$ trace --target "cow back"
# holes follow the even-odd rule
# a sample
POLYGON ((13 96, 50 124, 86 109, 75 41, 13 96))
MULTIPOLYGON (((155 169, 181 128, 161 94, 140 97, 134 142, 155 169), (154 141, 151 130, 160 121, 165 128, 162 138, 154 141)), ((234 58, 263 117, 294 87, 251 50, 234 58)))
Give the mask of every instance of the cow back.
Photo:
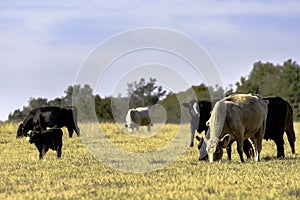
POLYGON ((50 149, 55 150, 58 148, 56 147, 61 147, 62 145, 62 137, 63 133, 61 129, 59 128, 55 128, 44 131, 41 133, 43 140, 43 144, 48 145, 50 149))
POLYGON ((140 126, 145 126, 150 124, 151 120, 149 113, 149 110, 145 110, 139 111, 135 110, 131 110, 130 115, 131 118, 134 123, 140 126))

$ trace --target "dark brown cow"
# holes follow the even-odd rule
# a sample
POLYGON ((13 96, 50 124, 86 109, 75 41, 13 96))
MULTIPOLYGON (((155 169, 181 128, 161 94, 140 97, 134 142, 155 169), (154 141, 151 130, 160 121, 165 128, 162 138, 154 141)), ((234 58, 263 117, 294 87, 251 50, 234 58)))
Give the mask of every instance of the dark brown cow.
POLYGON ((80 135, 80 130, 78 126, 77 125, 77 108, 73 106, 63 107, 65 108, 56 107, 52 107, 48 106, 50 107, 40 107, 32 110, 27 116, 24 120, 19 126, 17 132, 17 138, 19 137, 26 136, 30 130, 46 130, 47 128, 51 128, 55 127, 59 128, 63 127, 67 127, 69 133, 69 137, 72 137, 73 131, 74 129, 78 136, 80 135))

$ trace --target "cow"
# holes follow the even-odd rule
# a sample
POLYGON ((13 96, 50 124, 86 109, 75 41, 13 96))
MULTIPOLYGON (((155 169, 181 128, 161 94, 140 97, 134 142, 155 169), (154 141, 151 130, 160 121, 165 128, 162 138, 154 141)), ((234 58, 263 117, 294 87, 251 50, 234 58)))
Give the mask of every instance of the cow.
POLYGON ((264 99, 269 101, 268 108, 267 122, 266 129, 264 137, 264 139, 269 140, 269 139, 274 140, 275 143, 277 147, 277 158, 283 158, 285 157, 284 148, 284 141, 283 137, 284 131, 286 132, 287 136, 292 152, 292 154, 295 154, 295 141, 296 139, 293 124, 293 111, 291 105, 286 101, 280 97, 267 97, 269 98, 264 98, 264 99))
POLYGON ((39 132, 36 131, 32 131, 29 135, 29 141, 31 144, 35 144, 35 145, 39 152, 39 159, 43 159, 44 155, 46 154, 49 149, 49 148, 55 151, 57 151, 57 158, 60 158, 62 154, 62 137, 63 133, 61 129, 59 128, 53 128, 48 130, 39 132))
POLYGON ((139 130, 139 126, 147 126, 147 129, 149 133, 151 130, 151 126, 153 126, 153 123, 152 125, 150 115, 149 108, 147 107, 136 107, 138 108, 133 108, 128 110, 126 117, 126 122, 125 126, 130 133, 134 131, 134 129, 135 129, 139 130))
MULTIPOLYGON (((268 109, 266 129, 264 139, 269 140, 269 139, 274 141, 276 145, 277 149, 277 158, 285 158, 284 149, 284 144, 283 135, 285 130, 293 155, 295 153, 295 146, 294 144, 296 139, 293 124, 293 111, 291 105, 286 101, 280 97, 267 97, 263 99, 268 101, 268 109)), ((209 105, 211 105, 210 101, 204 100, 198 102, 198 106, 193 102, 197 102, 193 100, 188 103, 184 103, 184 106, 191 110, 194 106, 197 110, 199 107, 199 113, 201 113, 200 121, 194 113, 190 111, 191 116, 191 145, 194 140, 195 129, 200 134, 204 129, 206 134, 208 128, 205 123, 209 119, 211 110, 209 105), (207 104, 209 106, 203 106, 203 104, 207 104), (193 129, 192 127, 197 127, 193 129), (198 123, 198 129, 197 125, 198 123)), ((251 152, 251 143, 245 140, 244 145, 244 152, 251 152), (246 149, 248 146, 248 150, 246 149)), ((229 161, 231 158, 231 146, 230 144, 226 148, 229 161)), ((203 147, 202 156, 207 154, 203 147)), ((197 139, 202 141, 198 144, 203 144, 202 138, 198 137, 197 139)))
POLYGON ((200 101, 192 100, 190 102, 186 103, 187 102, 182 103, 183 106, 187 108, 188 108, 191 118, 190 122, 190 126, 191 140, 190 147, 193 147, 194 145, 194 141, 195 133, 196 129, 198 133, 200 133, 204 130, 206 134, 209 126, 206 126, 206 122, 208 121, 210 117, 210 113, 212 109, 212 105, 211 101, 205 100, 200 101))
POLYGON ((77 125, 77 108, 73 106, 63 107, 65 108, 47 106, 49 107, 39 107, 32 110, 23 121, 19 126, 17 132, 17 138, 27 135, 29 131, 33 131, 37 129, 47 130, 45 129, 50 128, 56 127, 58 128, 67 127, 69 133, 69 137, 72 137, 74 129, 78 137, 79 135, 80 137, 80 130, 78 126, 77 125))
MULTIPOLYGON (((206 149, 207 145, 206 147, 209 137, 209 133, 201 137, 197 136, 196 135, 196 139, 199 141, 198 145, 199 155, 199 161, 208 159, 208 154, 206 149)), ((252 158, 254 158, 254 150, 253 146, 249 140, 247 139, 245 139, 243 143, 243 150, 247 157, 247 160, 249 160, 252 158)), ((229 135, 227 135, 220 141, 222 141, 222 145, 221 146, 227 150, 228 160, 231 160, 231 147, 232 143, 236 140, 229 140, 231 139, 229 135), (229 152, 228 147, 230 147, 230 151, 229 152)))
POLYGON ((207 147, 208 157, 210 162, 216 161, 220 161, 222 159, 223 151, 223 146, 226 145, 223 139, 228 133, 230 137, 229 141, 233 140, 237 140, 237 151, 240 157, 240 161, 244 163, 243 152, 243 143, 244 139, 250 138, 255 146, 255 160, 260 162, 260 154, 262 147, 262 139, 263 139, 266 127, 267 111, 268 111, 267 100, 263 100, 260 96, 256 95, 248 94, 233 94, 217 102, 214 107, 212 111, 211 116, 208 122, 209 126, 208 133, 209 131, 210 137, 207 143, 207 147))
MULTIPOLYGON (((190 147, 194 147, 194 143, 195 131, 197 130, 198 134, 205 130, 205 133, 206 137, 210 137, 207 134, 208 127, 206 124, 210 117, 210 113, 212 109, 212 102, 208 100, 200 100, 202 101, 191 100, 191 101, 187 103, 187 102, 182 103, 182 105, 188 109, 191 117, 190 123, 190 127, 191 139, 190 147)), ((247 139, 245 140, 244 141, 244 153, 246 154, 247 158, 248 159, 255 156, 254 155, 254 151, 252 145, 248 139, 247 139)), ((199 141, 198 146, 199 152, 202 145, 207 145, 204 142, 203 138, 201 137, 196 136, 196 139, 199 141)), ((206 151, 204 147, 204 151, 200 153, 199 160, 206 160, 208 157, 206 151)), ((227 144, 231 145, 234 140, 233 140, 227 144)), ((213 104, 215 103, 214 101, 213 104)))

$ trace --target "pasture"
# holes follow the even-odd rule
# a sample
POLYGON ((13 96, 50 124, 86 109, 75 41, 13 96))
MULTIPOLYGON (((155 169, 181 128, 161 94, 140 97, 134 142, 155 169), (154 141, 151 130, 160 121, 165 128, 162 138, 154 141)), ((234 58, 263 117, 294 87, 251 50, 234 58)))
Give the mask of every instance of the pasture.
MULTIPOLYGON (((0 199, 300 199, 300 123, 294 123, 296 135, 296 156, 292 156, 290 147, 285 136, 285 159, 276 159, 276 147, 273 141, 263 141, 263 147, 261 155, 261 162, 257 163, 253 160, 240 163, 234 142, 231 162, 226 161, 227 156, 223 155, 223 163, 212 163, 198 161, 198 151, 197 147, 190 148, 173 163, 159 170, 142 173, 128 173, 111 168, 94 158, 79 138, 75 135, 70 139, 66 129, 64 129, 62 154, 62 159, 57 159, 54 151, 49 150, 42 161, 38 159, 38 150, 24 138, 16 139, 17 123, 2 123, 0 129, 0 199)), ((150 137, 133 137, 119 128, 114 124, 105 123, 100 125, 105 131, 107 138, 119 147, 128 151, 140 153, 157 150, 172 140, 179 125, 166 125, 156 134, 150 137)), ((189 124, 183 125, 186 130, 186 138, 190 139, 189 124)), ((99 125, 95 124, 79 124, 80 128, 84 126, 91 127, 99 125)), ((145 127, 140 129, 143 135, 148 134, 145 127)), ((183 144, 178 144, 179 149, 183 144)), ((158 126, 154 125, 154 131, 158 126)))

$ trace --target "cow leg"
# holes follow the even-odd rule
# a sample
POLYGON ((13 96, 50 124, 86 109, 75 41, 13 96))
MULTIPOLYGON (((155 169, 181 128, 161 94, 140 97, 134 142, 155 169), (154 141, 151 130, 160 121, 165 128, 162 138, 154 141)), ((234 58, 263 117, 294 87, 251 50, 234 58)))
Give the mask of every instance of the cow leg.
POLYGON ((147 125, 147 131, 150 132, 151 132, 151 124, 147 125))
POLYGON ((246 153, 247 159, 251 159, 251 157, 254 157, 254 150, 252 146, 252 145, 248 139, 244 140, 244 146, 243 148, 245 155, 246 153))
POLYGON ((256 155, 255 160, 256 162, 260 161, 260 153, 262 149, 262 145, 261 142, 257 141, 256 148, 256 155))
POLYGON ((243 163, 244 162, 243 153, 243 139, 238 139, 237 142, 237 151, 240 157, 241 162, 243 163))
POLYGON ((291 130, 286 130, 287 137, 292 151, 292 154, 295 154, 295 143, 294 145, 295 141, 295 134, 293 129, 291 130))
POLYGON ((229 161, 231 160, 231 156, 232 148, 231 149, 232 144, 234 141, 235 140, 231 140, 226 147, 227 157, 229 161))
POLYGON ((44 146, 40 152, 39 159, 43 159, 43 158, 48 150, 46 147, 45 148, 44 146))
POLYGON ((44 150, 42 145, 38 145, 37 143, 35 144, 39 152, 39 159, 43 159, 44 153, 45 155, 44 150))
POLYGON ((47 152, 48 152, 49 148, 47 145, 44 149, 44 155, 43 155, 44 157, 47 152))
POLYGON ((193 147, 194 145, 195 131, 194 127, 191 125, 190 128, 191 140, 190 147, 193 147))
POLYGON ((73 127, 68 127, 69 137, 72 138, 73 132, 73 127))
POLYGON ((74 128, 76 133, 79 138, 80 135, 80 130, 78 126, 74 126, 76 127, 74 128))
POLYGON ((255 139, 254 138, 255 144, 255 149, 256 155, 255 160, 256 162, 260 161, 260 153, 262 149, 262 142, 264 134, 262 127, 258 132, 259 133, 256 133, 254 137, 255 139))
POLYGON ((274 140, 275 143, 277 147, 277 158, 283 158, 285 157, 284 152, 284 142, 283 137, 279 136, 281 137, 276 138, 276 140, 274 140))
POLYGON ((39 158, 40 160, 43 159, 44 153, 42 149, 40 152, 39 150, 39 158))
POLYGON ((57 158, 61 158, 62 152, 62 148, 63 147, 59 146, 57 148, 57 158))

